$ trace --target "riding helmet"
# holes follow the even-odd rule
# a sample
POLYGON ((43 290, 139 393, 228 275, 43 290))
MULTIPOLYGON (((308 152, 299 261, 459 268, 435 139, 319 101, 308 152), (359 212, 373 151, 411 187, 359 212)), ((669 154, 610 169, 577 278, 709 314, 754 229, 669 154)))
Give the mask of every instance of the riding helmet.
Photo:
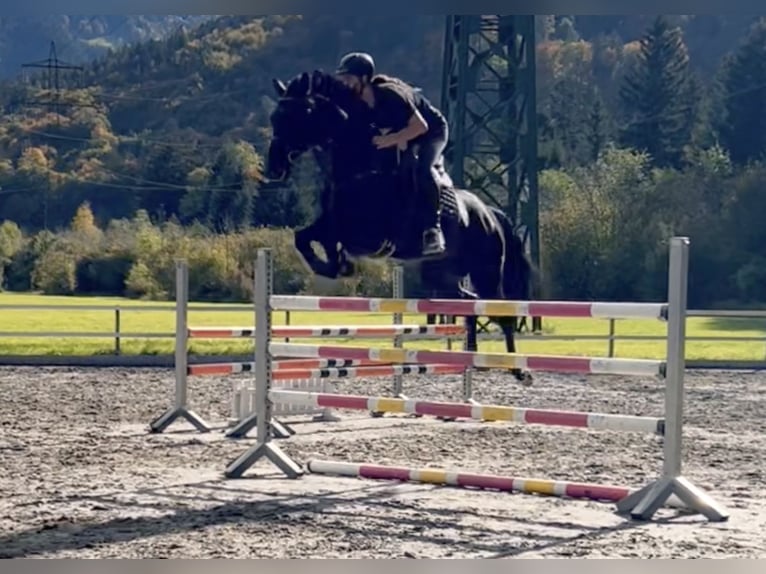
POLYGON ((369 54, 360 52, 353 52, 346 55, 342 58, 336 71, 339 74, 346 74, 358 77, 366 76, 371 79, 375 73, 375 66, 373 58, 369 54))

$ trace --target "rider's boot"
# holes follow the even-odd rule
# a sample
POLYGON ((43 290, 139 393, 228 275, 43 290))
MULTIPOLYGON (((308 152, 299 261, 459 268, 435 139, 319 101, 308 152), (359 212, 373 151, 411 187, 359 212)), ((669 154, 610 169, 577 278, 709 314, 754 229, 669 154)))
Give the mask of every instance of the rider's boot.
POLYGON ((422 256, 429 256, 442 254, 446 250, 445 239, 440 224, 441 206, 440 187, 432 176, 422 183, 426 194, 427 206, 429 210, 429 216, 434 217, 433 223, 430 227, 426 228, 423 234, 423 241, 422 256))

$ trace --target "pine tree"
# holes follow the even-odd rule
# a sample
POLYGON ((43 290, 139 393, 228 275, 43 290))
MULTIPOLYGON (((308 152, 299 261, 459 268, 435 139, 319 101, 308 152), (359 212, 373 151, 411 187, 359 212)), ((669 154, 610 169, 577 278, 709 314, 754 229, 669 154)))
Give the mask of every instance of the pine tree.
POLYGON ((763 156, 766 146, 766 19, 761 19, 753 27, 748 37, 732 57, 723 66, 723 123, 719 129, 720 138, 735 163, 741 164, 763 156))
POLYGON ((554 141, 558 144, 565 165, 580 165, 589 161, 589 154, 587 137, 589 117, 593 87, 589 76, 574 71, 559 79, 553 86, 549 100, 549 112, 554 141))
POLYGON ((657 166, 679 166, 683 156, 684 147, 690 143, 694 121, 693 115, 695 95, 692 91, 691 76, 687 52, 680 29, 672 26, 664 16, 659 16, 653 23, 640 43, 640 50, 636 64, 626 75, 620 89, 620 99, 625 118, 621 133, 622 144, 650 154, 657 166))
POLYGON ((610 140, 612 127, 608 111, 605 105, 598 89, 594 87, 593 92, 593 102, 591 108, 587 125, 586 138, 588 144, 589 156, 589 160, 596 161, 609 142, 610 140))

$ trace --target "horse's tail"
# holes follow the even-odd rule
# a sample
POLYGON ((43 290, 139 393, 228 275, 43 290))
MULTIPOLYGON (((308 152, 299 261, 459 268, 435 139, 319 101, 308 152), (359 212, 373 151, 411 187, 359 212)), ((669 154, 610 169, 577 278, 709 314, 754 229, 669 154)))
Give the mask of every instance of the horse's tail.
POLYGON ((503 212, 496 208, 492 208, 502 227, 505 238, 505 247, 503 273, 503 293, 505 298, 511 300, 530 300, 534 282, 538 281, 538 273, 526 254, 524 245, 509 217, 503 212))

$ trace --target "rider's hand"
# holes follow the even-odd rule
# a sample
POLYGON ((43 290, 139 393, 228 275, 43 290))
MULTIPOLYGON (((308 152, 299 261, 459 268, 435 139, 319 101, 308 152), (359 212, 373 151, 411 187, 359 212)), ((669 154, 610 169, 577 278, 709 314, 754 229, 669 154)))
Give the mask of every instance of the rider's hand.
POLYGON ((373 136, 372 142, 376 145, 378 149, 382 149, 390 147, 399 145, 399 141, 397 137, 393 134, 387 134, 383 135, 373 136))

